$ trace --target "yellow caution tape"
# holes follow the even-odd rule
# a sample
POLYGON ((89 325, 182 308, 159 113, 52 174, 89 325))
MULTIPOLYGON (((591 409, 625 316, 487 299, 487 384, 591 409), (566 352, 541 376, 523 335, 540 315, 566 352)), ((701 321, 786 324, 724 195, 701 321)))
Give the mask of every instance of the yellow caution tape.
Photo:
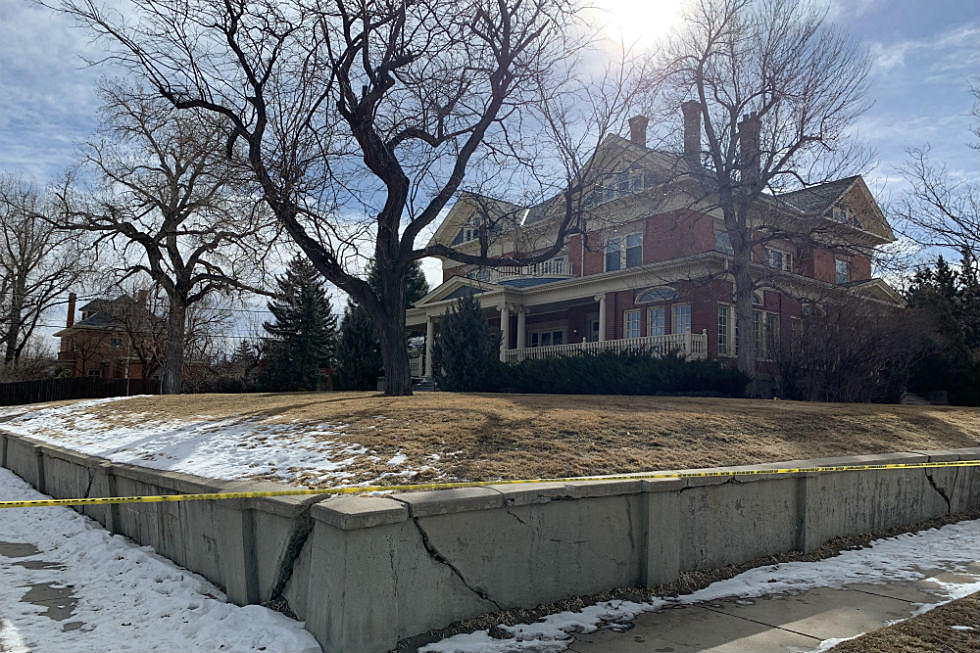
POLYGON ((940 462, 876 464, 762 469, 720 471, 647 473, 603 476, 569 477, 561 478, 432 483, 393 485, 379 485, 244 492, 231 492, 86 498, 0 501, 0 509, 54 506, 69 506, 221 500, 310 495, 358 495, 381 492, 402 492, 525 484, 560 483, 619 480, 646 480, 729 477, 799 473, 820 473, 876 470, 980 467, 980 460, 940 462))

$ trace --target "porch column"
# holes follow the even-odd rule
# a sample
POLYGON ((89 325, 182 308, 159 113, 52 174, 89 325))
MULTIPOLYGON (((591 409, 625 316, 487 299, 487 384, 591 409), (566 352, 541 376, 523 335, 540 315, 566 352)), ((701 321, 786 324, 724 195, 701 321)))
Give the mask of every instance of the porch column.
POLYGON ((522 306, 517 309, 517 331, 516 346, 519 351, 519 359, 523 359, 523 351, 526 346, 526 317, 527 309, 522 306))
POLYGON ((510 311, 508 305, 504 304, 499 307, 501 317, 500 319, 502 335, 500 347, 500 360, 503 362, 506 358, 506 350, 510 349, 509 327, 510 311))
POLYGON ((432 359, 434 340, 434 329, 435 321, 433 316, 426 315, 426 322, 425 350, 424 371, 423 375, 430 378, 433 376, 432 359))
POLYGON ((593 297, 599 304, 599 329, 598 338, 599 342, 604 342, 606 339, 606 321, 607 317, 606 300, 606 295, 604 294, 593 297))

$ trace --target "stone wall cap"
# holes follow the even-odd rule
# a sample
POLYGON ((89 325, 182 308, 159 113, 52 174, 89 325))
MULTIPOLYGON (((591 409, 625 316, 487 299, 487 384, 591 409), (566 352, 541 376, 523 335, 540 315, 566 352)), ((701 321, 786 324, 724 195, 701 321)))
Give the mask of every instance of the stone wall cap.
POLYGON ((386 497, 370 496, 339 496, 320 501, 312 506, 311 514, 315 519, 342 530, 352 530, 369 528, 406 521, 409 515, 407 506, 401 502, 386 497))
POLYGON ((410 492, 394 494, 392 498, 402 502, 409 506, 410 513, 414 517, 420 517, 499 508, 504 506, 503 496, 500 491, 489 487, 470 487, 430 491, 410 492))

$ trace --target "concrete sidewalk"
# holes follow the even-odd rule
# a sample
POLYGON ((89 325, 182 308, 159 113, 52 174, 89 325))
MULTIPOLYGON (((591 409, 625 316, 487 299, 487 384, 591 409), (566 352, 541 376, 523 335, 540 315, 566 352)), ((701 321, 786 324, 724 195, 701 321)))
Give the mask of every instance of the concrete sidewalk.
POLYGON ((641 615, 636 620, 633 628, 623 632, 605 630, 578 636, 568 651, 575 653, 794 653, 817 650, 823 640, 849 638, 909 617, 923 604, 934 604, 948 599, 940 584, 947 582, 980 582, 980 562, 976 562, 965 573, 954 574, 940 570, 926 570, 924 579, 916 582, 868 585, 849 585, 842 589, 819 588, 793 595, 784 594, 757 599, 733 599, 694 605, 683 605, 641 615))

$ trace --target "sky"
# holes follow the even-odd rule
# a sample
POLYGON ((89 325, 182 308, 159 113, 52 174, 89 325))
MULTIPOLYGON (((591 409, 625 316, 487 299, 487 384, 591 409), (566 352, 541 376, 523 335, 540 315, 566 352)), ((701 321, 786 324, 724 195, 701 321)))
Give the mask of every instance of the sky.
MULTIPOLYGON (((975 179, 979 171, 977 152, 969 147, 973 119, 969 115, 975 100, 969 89, 980 77, 980 3, 970 0, 815 0, 816 5, 827 8, 829 21, 848 30, 872 55, 872 68, 869 97, 873 106, 854 124, 854 133, 876 152, 875 165, 864 174, 882 205, 901 196, 902 184, 898 172, 908 148, 930 144, 934 160, 944 162, 953 178, 975 179)), ((98 124, 99 80, 118 72, 104 66, 89 66, 82 59, 98 59, 101 54, 83 29, 29 0, 0 0, 0 171, 43 184, 57 182, 80 157, 79 144, 90 138, 98 124)), ((654 37, 676 21, 675 0, 596 0, 608 8, 609 30, 654 37)), ((431 286, 441 282, 439 262, 427 260, 424 265, 431 286)))

